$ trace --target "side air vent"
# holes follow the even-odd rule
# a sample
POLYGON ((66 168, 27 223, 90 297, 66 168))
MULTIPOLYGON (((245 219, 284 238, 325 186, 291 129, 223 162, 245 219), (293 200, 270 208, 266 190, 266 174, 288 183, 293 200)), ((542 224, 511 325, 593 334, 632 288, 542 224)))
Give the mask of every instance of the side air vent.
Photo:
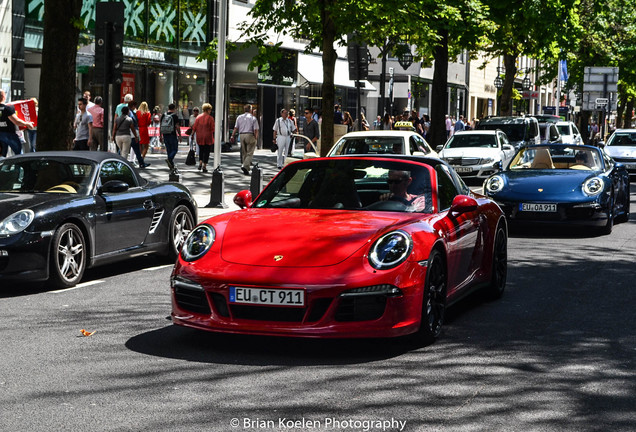
POLYGON ((152 222, 150 226, 149 233, 152 234, 155 232, 160 223, 163 216, 165 212, 165 209, 157 209, 159 210, 155 210, 155 212, 153 216, 152 222))

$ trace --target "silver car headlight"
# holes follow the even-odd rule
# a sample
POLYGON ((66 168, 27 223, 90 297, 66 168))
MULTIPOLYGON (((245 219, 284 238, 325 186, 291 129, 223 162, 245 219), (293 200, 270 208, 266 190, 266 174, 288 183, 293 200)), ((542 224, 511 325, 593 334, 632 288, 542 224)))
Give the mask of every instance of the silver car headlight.
POLYGON ((400 230, 396 230, 388 233, 376 240, 372 246, 368 258, 369 262, 372 267, 379 270, 389 269, 397 266, 406 260, 412 250, 413 243, 410 235, 406 232, 400 230))
POLYGON ((496 193, 502 190, 504 186, 504 181, 503 177, 499 175, 494 176, 487 179, 484 185, 484 191, 487 193, 496 193))
POLYGON ((586 195, 590 196, 594 196, 599 194, 603 191, 604 187, 604 180, 599 177, 594 177, 587 180, 583 183, 583 191, 586 195))
POLYGON ((12 214, 0 222, 0 234, 5 236, 12 235, 19 233, 26 229, 32 222, 35 216, 33 211, 29 209, 24 209, 26 210, 21 210, 12 214))
POLYGON ((181 250, 181 255, 182 259, 189 262, 201 258, 210 248, 214 244, 215 238, 215 231, 211 226, 205 225, 200 225, 193 230, 187 237, 181 250))

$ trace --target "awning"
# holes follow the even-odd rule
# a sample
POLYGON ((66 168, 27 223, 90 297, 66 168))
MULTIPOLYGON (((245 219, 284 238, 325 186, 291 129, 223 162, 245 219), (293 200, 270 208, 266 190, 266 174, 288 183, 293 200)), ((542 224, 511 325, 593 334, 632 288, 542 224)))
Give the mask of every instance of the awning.
MULTIPOLYGON (((298 73, 307 81, 314 84, 321 84, 323 81, 323 70, 322 57, 318 56, 299 53, 298 60, 298 73)), ((349 80, 348 61, 337 59, 336 61, 334 75, 334 84, 339 87, 356 88, 355 81, 349 80)), ((377 90, 366 80, 361 80, 361 83, 365 83, 361 90, 370 91, 377 90)))

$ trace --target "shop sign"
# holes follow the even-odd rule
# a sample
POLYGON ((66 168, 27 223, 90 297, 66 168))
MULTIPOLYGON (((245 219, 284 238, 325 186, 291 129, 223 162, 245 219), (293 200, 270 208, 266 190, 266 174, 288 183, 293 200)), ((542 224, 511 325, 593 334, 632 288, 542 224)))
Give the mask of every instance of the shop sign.
POLYGON ((162 61, 166 61, 165 52, 137 48, 133 48, 124 46, 123 51, 124 56, 145 59, 149 60, 162 61))
POLYGON ((132 94, 134 100, 135 80, 135 75, 128 73, 122 73, 122 79, 121 90, 120 95, 123 101, 124 95, 128 94, 132 94))
POLYGON ((259 68, 258 75, 258 82, 261 84, 266 84, 286 86, 292 86, 295 81, 295 77, 297 73, 297 65, 298 51, 282 49, 282 57, 275 63, 269 63, 259 68))
POLYGON ((539 97, 539 92, 537 91, 523 91, 522 94, 522 98, 525 99, 538 99, 539 97))

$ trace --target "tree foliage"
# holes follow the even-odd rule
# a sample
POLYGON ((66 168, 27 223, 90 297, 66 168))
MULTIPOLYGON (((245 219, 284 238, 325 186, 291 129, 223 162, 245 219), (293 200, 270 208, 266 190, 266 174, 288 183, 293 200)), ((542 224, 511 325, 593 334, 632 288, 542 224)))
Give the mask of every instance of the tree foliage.
POLYGON ((495 57, 503 56, 505 75, 500 102, 500 112, 510 114, 512 107, 512 93, 514 81, 517 74, 516 60, 523 55, 540 60, 545 74, 553 80, 556 76, 558 60, 571 51, 581 31, 579 16, 580 0, 547 0, 543 1, 529 0, 484 0, 490 7, 489 17, 495 24, 495 30, 489 35, 490 45, 484 50, 495 57))

